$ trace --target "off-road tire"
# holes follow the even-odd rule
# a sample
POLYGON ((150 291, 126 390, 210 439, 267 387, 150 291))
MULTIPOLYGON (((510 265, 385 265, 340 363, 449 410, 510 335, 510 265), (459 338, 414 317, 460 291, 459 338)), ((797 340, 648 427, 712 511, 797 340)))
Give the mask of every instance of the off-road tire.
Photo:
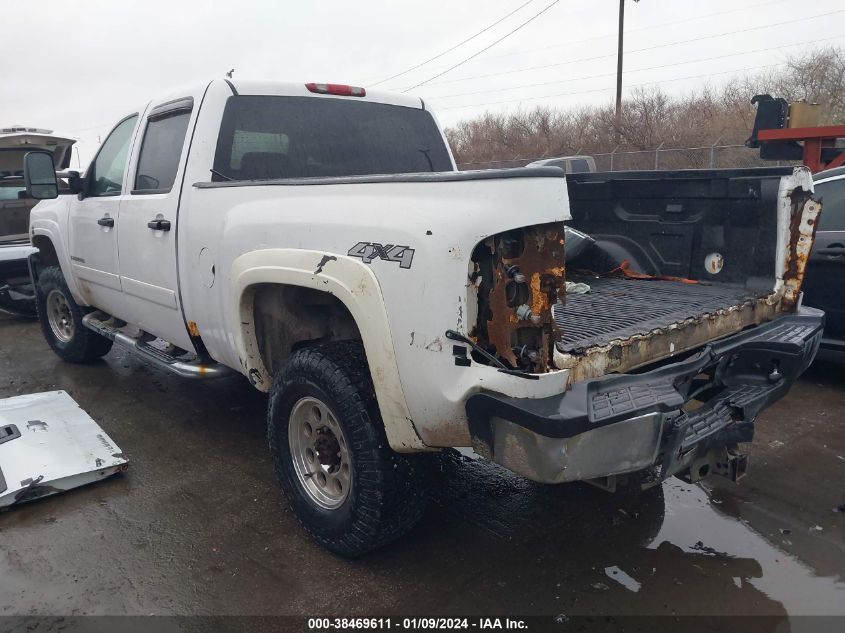
POLYGON ((52 350, 61 358, 67 362, 80 363, 89 362, 105 355, 112 348, 112 341, 83 326, 82 318, 93 309, 78 306, 69 290, 60 268, 56 266, 51 266, 42 270, 36 285, 36 304, 39 322, 44 336, 52 350), (57 338, 49 324, 47 312, 47 297, 56 290, 63 295, 69 307, 69 314, 73 324, 73 337, 68 341, 63 341, 57 338))
POLYGON ((425 503, 424 487, 427 460, 421 455, 404 455, 393 452, 387 441, 363 347, 358 341, 339 341, 302 349, 293 353, 274 379, 268 409, 268 439, 276 474, 293 513, 305 531, 328 550, 347 557, 358 557, 397 539, 413 527, 422 515, 425 503), (341 427, 351 456, 351 486, 345 499, 338 508, 329 510, 320 507, 312 501, 296 474, 288 436, 290 417, 296 403, 306 397, 316 398, 329 405, 341 427))

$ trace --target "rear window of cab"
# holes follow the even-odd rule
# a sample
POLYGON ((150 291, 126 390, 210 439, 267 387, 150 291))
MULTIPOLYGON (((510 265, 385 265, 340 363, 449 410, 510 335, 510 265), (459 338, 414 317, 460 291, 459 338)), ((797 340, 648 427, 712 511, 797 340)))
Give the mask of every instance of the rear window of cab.
POLYGON ((257 180, 452 171, 453 167, 444 140, 431 114, 422 109, 347 99, 316 97, 252 96, 243 95, 229 97, 224 111, 215 155, 213 180, 257 180))

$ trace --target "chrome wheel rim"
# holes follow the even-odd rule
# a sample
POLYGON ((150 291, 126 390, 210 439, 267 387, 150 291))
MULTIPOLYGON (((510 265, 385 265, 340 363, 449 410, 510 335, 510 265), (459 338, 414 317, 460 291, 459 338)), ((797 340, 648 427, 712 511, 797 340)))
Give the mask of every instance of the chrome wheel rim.
POLYGON ((342 429, 331 409, 321 400, 310 396, 299 399, 293 407, 290 416, 288 429, 289 445, 295 471, 300 484, 312 502, 324 509, 335 509, 342 505, 348 496, 352 483, 351 463, 347 442, 342 429))
POLYGON ((70 305, 68 301, 62 292, 58 290, 52 290, 48 295, 46 302, 48 323, 55 338, 62 343, 67 343, 71 341, 74 335, 75 328, 70 305))

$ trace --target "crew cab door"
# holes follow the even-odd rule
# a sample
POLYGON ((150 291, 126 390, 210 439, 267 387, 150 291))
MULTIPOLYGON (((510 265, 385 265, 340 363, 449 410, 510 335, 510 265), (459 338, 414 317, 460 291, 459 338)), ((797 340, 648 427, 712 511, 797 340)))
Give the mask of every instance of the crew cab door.
POLYGON ((119 122, 105 140, 86 173, 87 186, 80 199, 73 199, 70 205, 68 239, 68 250, 71 261, 71 272, 86 301, 95 307, 112 314, 121 314, 123 310, 123 299, 119 275, 118 258, 118 226, 120 205, 126 196, 126 170, 131 144, 139 116, 134 114, 119 122))
POLYGON ((823 310, 826 316, 825 320, 824 339, 836 341, 835 346, 845 352, 845 295, 842 284, 845 277, 845 175, 827 180, 817 181, 814 186, 815 194, 822 198, 822 209, 817 232, 802 287, 804 295, 803 303, 823 310))
POLYGON ((193 349, 183 318, 178 286, 176 237, 179 202, 182 186, 182 177, 189 139, 188 128, 193 125, 194 99, 187 97, 162 103, 153 102, 144 115, 130 165, 130 191, 122 205, 119 231, 120 275, 125 304, 126 320, 167 341, 188 350, 193 349))

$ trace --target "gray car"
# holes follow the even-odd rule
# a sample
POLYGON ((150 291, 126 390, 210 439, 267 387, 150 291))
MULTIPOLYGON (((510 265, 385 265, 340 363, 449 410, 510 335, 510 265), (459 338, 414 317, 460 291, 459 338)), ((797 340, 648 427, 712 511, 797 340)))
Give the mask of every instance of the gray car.
POLYGON ((845 166, 820 172, 814 175, 815 193, 822 198, 823 208, 813 248, 809 261, 803 286, 804 304, 821 309, 826 313, 825 329, 818 357, 845 362, 845 294, 842 283, 845 276, 845 166))

